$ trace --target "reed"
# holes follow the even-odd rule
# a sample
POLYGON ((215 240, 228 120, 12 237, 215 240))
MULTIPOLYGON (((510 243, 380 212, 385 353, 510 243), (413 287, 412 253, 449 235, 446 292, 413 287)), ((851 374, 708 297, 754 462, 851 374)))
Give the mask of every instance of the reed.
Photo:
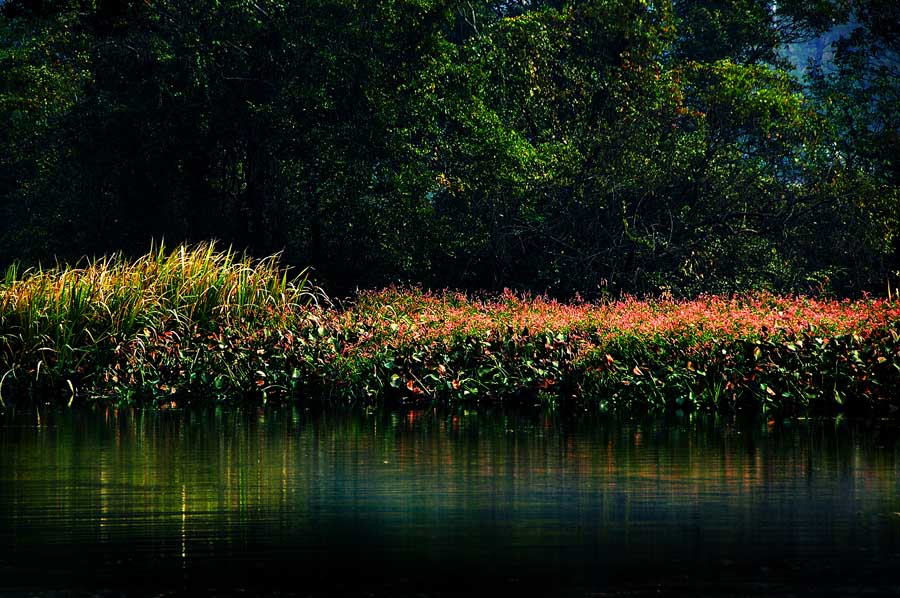
POLYGON ((22 271, 15 265, 6 270, 0 289, 0 365, 5 373, 4 382, 25 376, 46 377, 52 382, 82 378, 90 367, 103 359, 99 356, 142 330, 172 331, 180 335, 192 330, 211 330, 238 324, 284 328, 317 295, 303 271, 293 278, 278 265, 277 255, 259 261, 229 249, 220 250, 212 243, 191 246, 180 245, 169 251, 163 244, 157 245, 147 254, 131 262, 120 254, 86 261, 73 267, 34 268, 22 271))

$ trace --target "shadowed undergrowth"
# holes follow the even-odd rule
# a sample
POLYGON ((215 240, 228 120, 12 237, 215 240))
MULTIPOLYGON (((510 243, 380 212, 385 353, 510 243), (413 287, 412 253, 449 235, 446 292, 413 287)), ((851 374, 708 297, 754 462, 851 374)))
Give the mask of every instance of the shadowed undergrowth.
POLYGON ((598 410, 689 409, 894 412, 900 402, 900 304, 879 300, 837 301, 763 295, 726 298, 712 296, 683 301, 625 299, 606 303, 566 303, 511 293, 479 299, 457 293, 391 289, 361 293, 344 307, 335 307, 302 276, 290 278, 274 258, 255 260, 205 245, 166 251, 161 247, 133 262, 116 255, 72 268, 7 272, 0 294, 0 388, 4 401, 47 400, 75 404, 99 401, 167 407, 209 401, 396 400, 428 402, 526 400, 598 410))

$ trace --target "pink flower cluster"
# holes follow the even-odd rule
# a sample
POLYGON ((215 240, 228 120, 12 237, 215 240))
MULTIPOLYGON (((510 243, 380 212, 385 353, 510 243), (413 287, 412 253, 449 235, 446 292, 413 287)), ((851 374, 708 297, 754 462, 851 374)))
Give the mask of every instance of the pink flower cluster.
POLYGON ((765 335, 782 334, 790 336, 806 330, 818 335, 861 334, 900 321, 900 304, 878 299, 834 300, 760 294, 734 297, 706 296, 691 300, 645 300, 632 297, 604 303, 564 302, 505 291, 500 297, 476 298, 453 292, 436 293, 390 288, 381 291, 364 293, 348 308, 334 314, 332 324, 345 335, 344 353, 368 354, 390 347, 435 344, 462 337, 518 339, 540 333, 564 334, 568 339, 585 346, 622 336, 676 338, 703 342, 741 338, 754 339, 765 335))

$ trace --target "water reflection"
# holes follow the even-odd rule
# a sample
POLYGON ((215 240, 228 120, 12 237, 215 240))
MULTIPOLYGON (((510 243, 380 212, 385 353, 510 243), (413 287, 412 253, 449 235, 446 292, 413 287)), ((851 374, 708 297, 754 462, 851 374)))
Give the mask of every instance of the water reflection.
POLYGON ((191 589, 217 593, 239 589, 309 592, 350 591, 378 594, 464 591, 490 586, 579 594, 589 591, 696 591, 714 593, 814 589, 892 591, 900 589, 899 446, 893 428, 832 421, 741 421, 706 418, 623 421, 569 418, 553 414, 427 410, 391 412, 282 410, 239 412, 219 410, 177 412, 122 410, 6 414, 0 431, 0 558, 1 588, 12 590, 143 588, 151 593, 191 589))

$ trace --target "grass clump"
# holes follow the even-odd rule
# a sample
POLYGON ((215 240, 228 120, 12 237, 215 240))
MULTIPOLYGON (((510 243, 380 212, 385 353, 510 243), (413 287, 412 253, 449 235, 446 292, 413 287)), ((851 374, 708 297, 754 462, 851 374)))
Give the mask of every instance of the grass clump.
POLYGON ((258 261, 230 250, 219 251, 214 244, 179 246, 170 251, 161 244, 146 255, 131 262, 120 254, 88 261, 73 267, 36 268, 20 272, 15 266, 7 269, 0 291, 0 363, 3 367, 1 390, 7 393, 68 388, 74 397, 77 388, 97 387, 98 375, 128 343, 167 336, 174 337, 252 327, 279 329, 289 327, 316 295, 304 276, 290 278, 273 257, 258 261))

